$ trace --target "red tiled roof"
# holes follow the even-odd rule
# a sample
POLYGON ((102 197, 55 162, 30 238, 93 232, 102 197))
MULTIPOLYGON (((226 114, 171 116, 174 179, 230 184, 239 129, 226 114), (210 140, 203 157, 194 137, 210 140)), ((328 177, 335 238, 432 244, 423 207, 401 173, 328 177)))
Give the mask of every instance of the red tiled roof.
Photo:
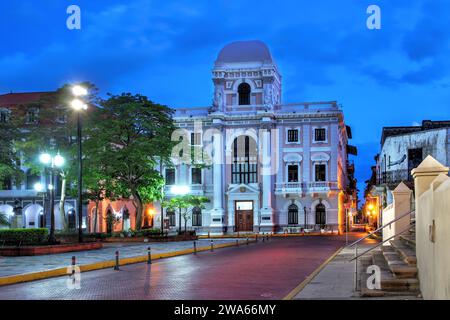
POLYGON ((22 93, 9 93, 0 95, 0 106, 17 105, 24 104, 36 101, 40 99, 43 95, 48 94, 55 93, 53 92, 26 92, 22 93))

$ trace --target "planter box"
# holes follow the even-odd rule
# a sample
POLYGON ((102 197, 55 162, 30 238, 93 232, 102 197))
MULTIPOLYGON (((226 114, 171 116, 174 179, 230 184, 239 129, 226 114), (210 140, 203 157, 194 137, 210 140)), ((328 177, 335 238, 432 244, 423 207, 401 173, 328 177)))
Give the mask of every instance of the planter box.
POLYGON ((78 243, 55 245, 27 246, 19 247, 6 247, 0 248, 0 256, 32 256, 39 255, 56 254, 60 253, 80 251, 89 250, 94 250, 103 248, 103 244, 100 242, 91 242, 87 243, 83 243, 79 244, 78 243))

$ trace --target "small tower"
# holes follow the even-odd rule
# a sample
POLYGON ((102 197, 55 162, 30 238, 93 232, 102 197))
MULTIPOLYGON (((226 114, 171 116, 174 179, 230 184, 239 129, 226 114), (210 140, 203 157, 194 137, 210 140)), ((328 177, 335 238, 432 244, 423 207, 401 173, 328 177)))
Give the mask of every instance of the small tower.
POLYGON ((214 65, 212 73, 212 78, 214 85, 213 106, 212 110, 215 112, 223 112, 228 113, 234 111, 244 111, 251 110, 255 107, 259 110, 273 110, 275 106, 280 104, 281 98, 281 76, 268 48, 262 41, 237 41, 226 45, 219 53, 214 65))

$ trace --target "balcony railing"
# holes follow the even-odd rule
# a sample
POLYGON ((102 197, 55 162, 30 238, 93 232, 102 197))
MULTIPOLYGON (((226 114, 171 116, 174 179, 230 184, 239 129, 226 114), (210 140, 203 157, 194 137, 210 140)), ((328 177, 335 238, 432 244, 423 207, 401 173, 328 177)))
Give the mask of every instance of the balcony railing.
POLYGON ((298 193, 302 192, 302 183, 300 182, 287 182, 285 183, 276 183, 275 186, 275 194, 290 193, 298 193))
POLYGON ((293 182, 275 183, 275 194, 292 193, 299 193, 304 191, 309 192, 316 192, 334 190, 338 190, 338 183, 331 181, 325 181, 321 182, 293 182))
POLYGON ((384 172, 378 175, 377 180, 377 184, 397 184, 401 182, 402 181, 412 181, 413 179, 410 173, 410 170, 406 169, 402 169, 400 170, 396 170, 384 172))

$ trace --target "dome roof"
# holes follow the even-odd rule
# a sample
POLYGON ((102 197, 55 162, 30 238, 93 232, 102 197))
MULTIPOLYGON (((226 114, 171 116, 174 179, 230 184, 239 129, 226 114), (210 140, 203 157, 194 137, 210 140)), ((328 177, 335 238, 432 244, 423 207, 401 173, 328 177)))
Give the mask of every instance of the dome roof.
POLYGON ((251 41, 239 41, 233 42, 229 44, 222 48, 217 57, 216 64, 224 63, 241 62, 257 62, 272 63, 273 61, 270 51, 267 45, 262 42, 257 40, 251 41))

